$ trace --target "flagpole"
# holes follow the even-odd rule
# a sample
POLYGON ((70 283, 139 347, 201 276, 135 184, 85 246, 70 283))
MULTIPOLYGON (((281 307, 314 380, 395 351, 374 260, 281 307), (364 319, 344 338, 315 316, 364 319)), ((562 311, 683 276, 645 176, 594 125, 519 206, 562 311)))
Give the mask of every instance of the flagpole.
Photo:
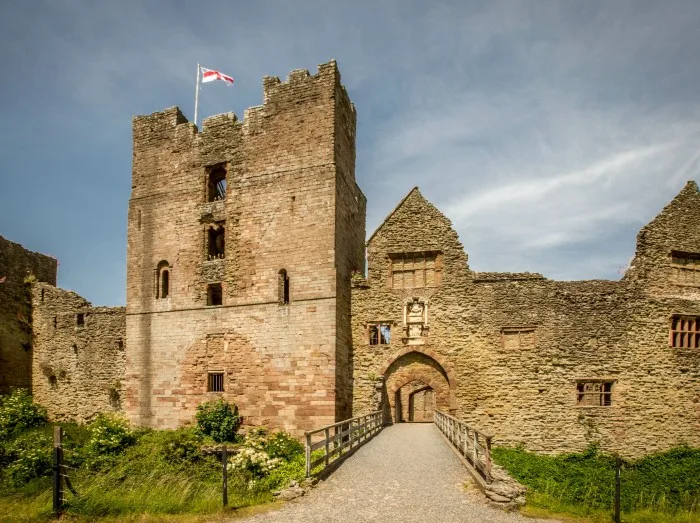
POLYGON ((200 87, 200 70, 201 68, 199 62, 197 65, 196 89, 195 98, 194 121, 195 126, 197 125, 198 109, 199 85, 200 87))

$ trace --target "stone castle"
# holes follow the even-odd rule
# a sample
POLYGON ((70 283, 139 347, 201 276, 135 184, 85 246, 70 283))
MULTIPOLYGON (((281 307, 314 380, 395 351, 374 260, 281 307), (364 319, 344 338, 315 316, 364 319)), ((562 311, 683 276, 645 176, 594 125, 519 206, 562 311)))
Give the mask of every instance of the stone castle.
POLYGON ((380 409, 388 422, 432 420, 433 408, 443 409, 495 434, 495 444, 519 444, 541 453, 580 450, 594 441, 609 450, 633 457, 684 443, 700 447, 700 192, 693 181, 638 235, 635 259, 621 281, 557 282, 533 273, 474 273, 451 222, 414 187, 366 242, 366 200, 355 179, 355 109, 342 85, 335 61, 320 66, 316 75, 294 70, 285 82, 267 76, 263 81, 264 105, 248 109, 242 122, 230 113, 207 118, 200 130, 176 108, 134 118, 132 188, 128 214, 127 307, 95 307, 74 293, 56 287, 56 261, 0 238, 0 346, 0 391, 29 386, 54 419, 87 420, 102 411, 123 411, 135 424, 170 429, 192 421, 198 404, 219 397, 235 402, 248 423, 286 429, 295 433, 380 409))

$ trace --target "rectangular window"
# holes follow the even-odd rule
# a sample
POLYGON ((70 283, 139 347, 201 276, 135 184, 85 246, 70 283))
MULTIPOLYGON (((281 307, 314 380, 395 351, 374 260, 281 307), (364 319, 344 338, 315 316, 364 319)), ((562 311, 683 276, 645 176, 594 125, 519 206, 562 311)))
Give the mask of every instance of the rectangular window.
POLYGON ((390 287, 395 289, 416 288, 435 287, 441 285, 442 263, 442 254, 438 252, 419 252, 417 253, 399 253, 390 255, 391 263, 391 274, 390 287))
POLYGON ((78 327, 83 327, 85 323, 85 314, 83 313, 78 313, 76 317, 76 322, 78 327))
POLYGON ((672 251, 671 256, 671 281, 679 285, 690 286, 700 286, 700 253, 693 253, 677 251, 672 251))
POLYGON ((671 326, 669 343, 671 347, 678 348, 700 348, 700 318, 688 316, 673 316, 671 322, 671 326))
POLYGON ((207 228, 207 260, 223 259, 225 256, 225 222, 221 221, 207 228))
POLYGON ((613 381, 581 381, 577 383, 577 406, 612 406, 612 395, 613 381))
POLYGON ((220 164, 213 166, 207 167, 207 201, 212 202, 222 200, 226 198, 226 177, 227 173, 226 164, 220 164))
POLYGON ((390 344, 391 336, 391 331, 390 324, 385 324, 382 323, 378 324, 369 324, 369 345, 386 345, 390 344))
POLYGON ((534 327, 505 327, 501 329, 502 337, 502 346, 507 349, 514 349, 534 347, 535 343, 535 331, 534 327))
POLYGON ((221 284, 209 284, 207 287, 207 306, 213 306, 222 305, 222 288, 221 284))
POLYGON ((224 372, 209 372, 208 375, 208 392, 224 392, 224 372))

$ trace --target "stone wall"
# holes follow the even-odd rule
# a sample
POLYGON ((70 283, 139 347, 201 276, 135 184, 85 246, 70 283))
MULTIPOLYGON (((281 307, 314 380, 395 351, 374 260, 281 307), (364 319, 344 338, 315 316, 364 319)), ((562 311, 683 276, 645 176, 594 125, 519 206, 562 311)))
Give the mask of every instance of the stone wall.
POLYGON ((342 85, 335 61, 321 66, 315 76, 304 70, 293 71, 285 83, 267 76, 263 81, 264 105, 248 109, 242 123, 231 113, 205 119, 201 132, 175 108, 134 119, 133 181, 128 224, 126 414, 134 421, 151 426, 172 427, 192 421, 197 403, 220 396, 236 401, 247 422, 281 427, 296 432, 335 421, 349 414, 351 395, 350 326, 350 272, 363 266, 365 199, 355 182, 355 111, 342 85), (223 199, 207 202, 207 177, 214 168, 226 169, 226 190, 223 199), (214 223, 225 228, 225 254, 212 259, 207 256, 207 229, 214 223), (208 392, 207 374, 224 373, 224 392, 208 392), (221 285, 223 297, 221 305, 207 305, 207 285, 221 285), (289 304, 280 297, 280 271, 285 270, 289 280, 289 304), (159 275, 167 269, 170 287, 168 297, 159 296, 159 275))
POLYGON ((32 298, 34 342, 32 373, 32 390, 35 401, 46 407, 50 418, 57 421, 74 420, 78 422, 88 421, 100 412, 117 411, 121 409, 125 368, 125 309, 121 307, 94 307, 78 294, 46 284, 37 283, 32 286, 32 298))
POLYGON ((32 363, 31 296, 27 277, 32 276, 38 280, 56 285, 57 259, 27 250, 20 245, 0 237, 0 393, 6 393, 15 388, 31 388, 32 363))
POLYGON ((382 396, 390 402, 396 383, 408 383, 402 373, 426 384, 439 382, 434 372, 439 369, 455 402, 445 407, 437 390, 435 397, 437 406, 455 412, 457 416, 496 434, 496 444, 524 444, 529 449, 542 452, 576 451, 595 441, 607 450, 632 457, 684 443, 700 445, 700 348, 670 348, 668 335, 672 315, 700 315, 700 303, 692 290, 669 283, 668 260, 662 271, 654 265, 673 249, 700 253, 700 197, 693 183, 640 235, 646 243, 639 250, 633 273, 621 281, 554 282, 536 274, 474 273, 468 269, 466 255, 449 221, 414 189, 368 241, 369 280, 355 280, 353 289, 354 391, 354 416, 377 408, 382 396), (441 252, 443 257, 442 280, 438 286, 408 289, 391 288, 391 253, 441 252), (577 386, 586 382, 611 383, 611 405, 579 406, 577 386), (425 324, 420 335, 411 336, 405 318, 407 303, 415 298, 426 306, 425 324), (368 345, 367 323, 380 321, 392 324, 391 343, 384 345, 368 345), (415 365, 418 359, 425 363, 421 369, 415 365), (677 218, 675 235, 670 233, 677 218))

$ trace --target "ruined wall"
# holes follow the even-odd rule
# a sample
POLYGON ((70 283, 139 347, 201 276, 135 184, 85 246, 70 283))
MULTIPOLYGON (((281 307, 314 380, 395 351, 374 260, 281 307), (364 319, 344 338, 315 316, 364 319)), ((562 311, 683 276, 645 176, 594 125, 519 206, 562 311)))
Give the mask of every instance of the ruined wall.
POLYGON ((78 294, 46 284, 37 283, 32 286, 32 298, 34 341, 32 376, 33 385, 32 390, 35 401, 46 407, 50 418, 57 421, 72 420, 79 422, 88 421, 100 412, 117 411, 121 409, 125 368, 125 309, 121 307, 94 307, 78 294))
POLYGON ((248 109, 242 123, 231 113, 205 119, 201 133, 175 108, 134 119, 133 183, 128 227, 126 412, 133 421, 153 426, 172 427, 192 421, 197 403, 220 396, 236 400, 247 422, 279 426, 296 432, 329 422, 348 409, 350 395, 348 335, 350 271, 362 262, 365 199, 354 181, 354 148, 355 114, 342 85, 335 61, 322 65, 314 76, 303 70, 293 71, 285 83, 270 77, 263 79, 264 105, 248 109), (224 199, 207 202, 207 176, 213 166, 225 167, 227 185, 224 199), (207 255, 207 229, 214 223, 225 226, 225 255, 210 260, 207 255), (206 377, 209 372, 225 373, 224 392, 207 392, 206 377), (157 295, 159 267, 169 268, 170 291, 166 299, 157 295), (207 306, 208 284, 220 284, 224 295, 221 305, 207 306), (290 303, 280 303, 280 272, 283 268, 289 277, 290 303), (357 230, 339 245, 336 221, 357 230))
MULTIPOLYGON (((634 457, 682 443, 700 445, 700 349, 669 348, 670 319, 674 314, 700 315, 700 302, 690 295, 669 291, 668 272, 649 268, 647 274, 657 274, 655 281, 628 278, 620 282, 553 282, 535 274, 471 273, 459 253, 462 248, 448 221, 414 189, 368 242, 369 282, 357 281, 353 290, 353 322, 355 377, 355 414, 375 409, 378 401, 377 384, 391 390, 393 381, 412 364, 406 354, 428 355, 443 368, 456 401, 456 415, 496 434, 496 444, 524 444, 528 449, 544 452, 576 451, 595 441, 607 450, 634 457), (445 254, 442 284, 433 288, 391 289, 389 253, 439 250, 445 254), (415 297, 426 302, 428 322, 422 336, 412 339, 402 327, 406 297, 415 297), (577 384, 595 380, 612 382, 611 406, 579 406, 577 384), (366 331, 368 322, 391 321, 393 334, 389 345, 368 345, 366 331)), ((687 240, 700 233, 700 216, 694 225, 682 221, 685 234, 682 248, 698 252, 687 240)), ((657 251, 681 248, 650 224, 646 238, 663 237, 665 244, 657 251)), ((676 210, 676 216, 695 216, 695 196, 685 195, 689 211, 676 210)))
POLYGON ((26 250, 20 245, 0 237, 0 393, 6 393, 15 388, 31 388, 32 364, 32 353, 31 306, 30 287, 25 281, 28 276, 56 285, 57 260, 52 257, 26 250))

